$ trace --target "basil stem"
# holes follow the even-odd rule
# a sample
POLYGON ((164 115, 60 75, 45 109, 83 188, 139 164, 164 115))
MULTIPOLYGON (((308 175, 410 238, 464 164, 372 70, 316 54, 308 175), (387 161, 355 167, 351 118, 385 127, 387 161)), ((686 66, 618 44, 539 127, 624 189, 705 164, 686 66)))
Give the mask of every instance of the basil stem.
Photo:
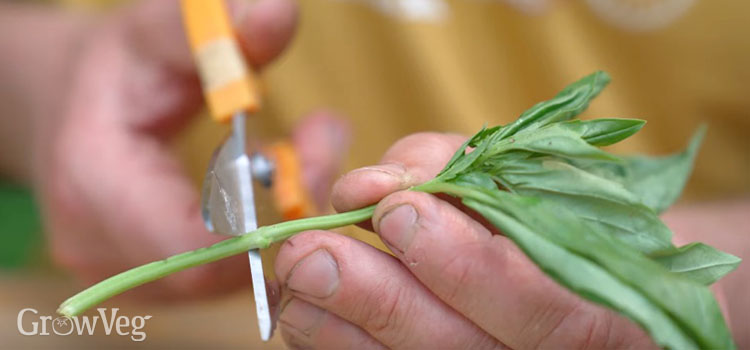
POLYGON ((262 227, 248 234, 224 240, 211 246, 198 249, 180 254, 131 269, 104 280, 75 295, 63 302, 57 312, 66 316, 75 316, 96 305, 120 293, 179 271, 192 267, 212 262, 253 249, 267 248, 271 244, 288 238, 299 232, 315 229, 329 229, 359 223, 372 217, 376 205, 343 213, 284 222, 262 227))

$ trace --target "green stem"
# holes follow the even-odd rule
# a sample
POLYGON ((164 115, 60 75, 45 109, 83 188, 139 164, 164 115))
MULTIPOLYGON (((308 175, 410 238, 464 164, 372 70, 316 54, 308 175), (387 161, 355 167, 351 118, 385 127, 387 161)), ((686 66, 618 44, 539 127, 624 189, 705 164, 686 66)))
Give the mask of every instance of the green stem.
POLYGON ((376 205, 343 213, 284 222, 277 224, 262 227, 251 233, 222 241, 211 246, 183 253, 131 269, 109 278, 96 284, 66 300, 58 309, 58 313, 67 316, 75 316, 96 305, 110 298, 123 292, 181 270, 215 261, 254 249, 266 248, 272 243, 284 240, 301 231, 316 229, 329 229, 359 223, 372 217, 376 205))
MULTIPOLYGON (((96 305, 120 293, 179 271, 192 267, 212 262, 253 249, 260 249, 268 247, 272 243, 284 240, 299 232, 314 229, 330 229, 358 223, 371 218, 375 208, 375 204, 368 207, 348 212, 284 222, 277 224, 262 227, 248 234, 228 239, 210 246, 172 256, 162 260, 153 262, 128 270, 98 283, 82 291, 63 302, 58 309, 58 313, 67 316, 75 316, 96 305)), ((477 194, 465 188, 437 180, 433 180, 411 188, 412 190, 430 193, 442 192, 458 196, 469 196, 477 194)))
POLYGON ((432 180, 413 187, 412 186, 411 190, 429 193, 442 193, 449 194, 455 196, 462 197, 467 197, 471 198, 477 194, 474 190, 462 186, 436 180, 432 180))

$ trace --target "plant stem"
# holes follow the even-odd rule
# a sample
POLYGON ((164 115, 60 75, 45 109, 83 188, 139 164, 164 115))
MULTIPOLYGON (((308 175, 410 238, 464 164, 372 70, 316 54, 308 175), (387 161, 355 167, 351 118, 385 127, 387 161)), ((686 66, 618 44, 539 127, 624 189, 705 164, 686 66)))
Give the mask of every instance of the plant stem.
POLYGON ((475 192, 461 186, 445 182, 435 180, 431 180, 422 184, 412 187, 411 190, 429 193, 443 193, 455 196, 464 197, 469 197, 475 192))
MULTIPOLYGON (((67 316, 75 316, 100 303, 114 296, 133 288, 185 269, 215 261, 250 250, 266 248, 272 244, 286 239, 301 231, 316 229, 330 229, 358 223, 371 218, 375 208, 375 204, 368 207, 348 212, 284 222, 273 225, 265 226, 247 234, 225 240, 208 247, 201 248, 169 257, 163 260, 153 262, 133 268, 104 280, 82 291, 63 302, 58 309, 58 313, 67 316)), ((470 196, 474 193, 462 187, 433 179, 433 180, 411 188, 411 190, 431 193, 442 192, 458 196, 470 196)))
POLYGON ((128 270, 98 283, 66 300, 58 309, 58 313, 67 316, 75 316, 96 305, 112 297, 130 289, 182 270, 215 261, 250 250, 266 248, 275 242, 281 241, 299 232, 314 229, 329 229, 359 223, 372 217, 376 205, 348 212, 284 222, 273 225, 265 226, 247 234, 225 240, 210 246, 172 256, 163 260, 157 261, 128 270))

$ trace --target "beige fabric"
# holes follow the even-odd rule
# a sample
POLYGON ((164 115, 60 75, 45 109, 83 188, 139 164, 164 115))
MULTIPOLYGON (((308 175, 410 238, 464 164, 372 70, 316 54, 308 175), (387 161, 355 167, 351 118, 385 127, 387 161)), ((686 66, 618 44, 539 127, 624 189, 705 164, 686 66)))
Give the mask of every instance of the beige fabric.
MULTIPOLYGON (((560 3, 545 15, 529 16, 496 1, 448 1, 449 13, 443 22, 409 21, 383 13, 362 1, 301 1, 302 12, 298 35, 288 52, 262 75, 267 88, 262 122, 275 133, 282 133, 292 127, 296 119, 316 108, 328 107, 351 118, 355 135, 348 168, 375 163, 390 144, 402 136, 421 130, 453 131, 471 134, 482 126, 508 122, 537 101, 548 98, 566 84, 599 68, 610 72, 614 82, 592 105, 586 116, 638 117, 649 120, 643 131, 614 150, 624 152, 663 153, 680 149, 700 123, 709 122, 710 129, 687 192, 687 199, 708 199, 747 194, 750 190, 750 101, 746 87, 750 85, 750 43, 747 39, 750 3, 730 0, 699 1, 687 14, 663 30, 635 34, 616 29, 598 18, 580 1, 560 3)), ((186 136, 183 148, 190 153, 207 148, 208 123, 202 122, 186 136)), ((189 157, 191 173, 200 179, 206 156, 189 157)))

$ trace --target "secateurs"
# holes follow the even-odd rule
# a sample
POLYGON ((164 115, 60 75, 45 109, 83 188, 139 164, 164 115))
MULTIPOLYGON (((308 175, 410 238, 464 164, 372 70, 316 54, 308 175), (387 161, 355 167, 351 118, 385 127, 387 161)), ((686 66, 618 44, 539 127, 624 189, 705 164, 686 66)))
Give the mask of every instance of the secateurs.
MULTIPOLYGON (((221 123, 231 123, 232 133, 214 153, 204 180, 201 210, 206 227, 213 232, 230 235, 241 235, 258 229, 253 184, 254 179, 268 186, 272 178, 273 166, 261 153, 248 154, 247 147, 246 121, 249 115, 259 110, 259 99, 255 76, 245 63, 223 2, 216 0, 181 0, 183 19, 191 50, 194 56, 207 104, 214 120, 221 123)), ((249 250, 248 255, 261 338, 266 341, 271 337, 274 327, 270 314, 261 257, 258 250, 249 250)))

